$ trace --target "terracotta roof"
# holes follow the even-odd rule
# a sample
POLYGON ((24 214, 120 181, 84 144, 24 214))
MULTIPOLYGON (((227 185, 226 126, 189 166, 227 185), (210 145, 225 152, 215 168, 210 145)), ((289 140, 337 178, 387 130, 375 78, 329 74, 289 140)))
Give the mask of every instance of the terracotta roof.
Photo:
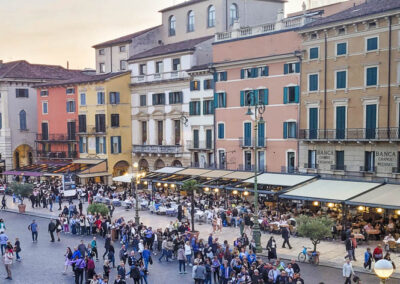
POLYGON ((340 12, 313 22, 308 24, 302 28, 305 29, 332 23, 349 20, 355 18, 363 17, 381 13, 393 10, 400 9, 400 0, 369 0, 366 2, 355 6, 340 12))
POLYGON ((4 78, 15 79, 50 80, 65 79, 69 79, 77 76, 82 72, 79 70, 70 70, 66 69, 61 66, 54 65, 32 64, 24 60, 16 61, 0 64, 0 79, 6 79, 4 78))
POLYGON ((74 85, 86 83, 100 82, 109 79, 130 73, 130 71, 124 71, 122 72, 118 72, 103 74, 91 75, 85 74, 81 72, 79 76, 70 79, 53 81, 47 83, 37 84, 35 87, 39 88, 55 86, 68 85, 74 85))
POLYGON ((132 42, 132 39, 139 36, 144 34, 150 31, 159 27, 161 26, 156 26, 147 29, 130 34, 111 40, 91 46, 94 48, 97 48, 110 46, 124 43, 128 43, 132 42))
POLYGON ((195 46, 200 43, 210 39, 214 37, 215 36, 206 36, 208 37, 204 37, 183 41, 179 42, 165 45, 161 45, 141 53, 139 53, 130 57, 129 60, 133 60, 150 57, 167 54, 180 52, 194 50, 195 46))
POLYGON ((208 70, 210 67, 211 61, 210 64, 205 64, 193 66, 190 70, 187 71, 190 72, 199 71, 208 70))

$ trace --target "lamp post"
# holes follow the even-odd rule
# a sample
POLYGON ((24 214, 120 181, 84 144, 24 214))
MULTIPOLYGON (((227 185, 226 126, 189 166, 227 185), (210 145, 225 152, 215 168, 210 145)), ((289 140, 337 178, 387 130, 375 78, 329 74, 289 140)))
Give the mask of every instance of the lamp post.
POLYGON ((391 262, 385 259, 381 259, 375 263, 374 270, 375 274, 380 278, 382 284, 385 284, 387 279, 392 275, 394 270, 391 262))
POLYGON ((261 240, 261 235, 260 228, 258 220, 259 209, 258 204, 258 188, 257 184, 258 162, 257 156, 258 142, 258 126, 259 122, 263 122, 263 116, 262 116, 265 111, 265 105, 259 99, 258 92, 257 94, 253 91, 246 91, 245 96, 248 107, 247 115, 254 115, 254 143, 253 147, 254 153, 254 212, 253 238, 255 242, 256 246, 256 253, 262 253, 261 240), (254 108, 254 114, 251 109, 252 105, 254 108))
MULTIPOLYGON (((132 176, 132 180, 131 184, 133 184, 134 181, 135 183, 135 204, 136 202, 135 211, 135 224, 138 225, 140 224, 139 209, 139 200, 137 192, 137 185, 139 184, 142 177, 145 177, 145 173, 139 173, 138 168, 138 164, 136 161, 133 165, 133 166, 135 170, 135 176, 132 176), (134 180, 135 178, 135 182, 134 180)), ((132 189, 133 189, 132 185, 131 188, 132 189)))

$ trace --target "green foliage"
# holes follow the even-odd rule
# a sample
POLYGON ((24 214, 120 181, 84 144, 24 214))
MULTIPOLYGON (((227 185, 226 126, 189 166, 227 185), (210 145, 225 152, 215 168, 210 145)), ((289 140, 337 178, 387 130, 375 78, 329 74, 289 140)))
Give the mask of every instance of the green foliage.
POLYGON ((103 216, 107 216, 109 214, 109 210, 108 208, 105 204, 99 203, 93 203, 89 205, 87 209, 87 212, 92 214, 93 215, 97 214, 98 213, 102 215, 103 216))
POLYGON ((316 251, 317 244, 319 244, 321 240, 327 237, 331 236, 331 227, 333 226, 333 222, 330 218, 320 216, 316 217, 302 215, 296 218, 297 224, 297 231, 299 235, 305 237, 310 238, 314 246, 314 251, 316 251))
POLYGON ((21 197, 21 202, 23 205, 23 199, 30 196, 32 194, 34 185, 27 183, 22 183, 12 182, 10 186, 13 193, 16 195, 21 197))
POLYGON ((198 182, 195 180, 188 180, 184 182, 182 186, 182 189, 189 193, 193 191, 194 190, 195 192, 198 186, 198 182))

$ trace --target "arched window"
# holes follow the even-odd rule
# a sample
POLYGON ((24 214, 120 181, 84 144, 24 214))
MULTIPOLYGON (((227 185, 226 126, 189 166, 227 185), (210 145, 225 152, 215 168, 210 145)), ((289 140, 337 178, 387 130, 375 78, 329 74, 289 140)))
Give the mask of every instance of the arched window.
POLYGON ((26 112, 23 110, 21 110, 19 114, 20 126, 20 130, 25 130, 27 129, 26 120, 26 112))
POLYGON ((170 16, 169 21, 169 36, 175 36, 176 32, 176 20, 175 16, 171 15, 173 16, 170 16))
POLYGON ((189 11, 188 13, 187 24, 187 31, 189 32, 193 32, 194 30, 195 20, 195 16, 193 11, 189 11))
POLYGON ((238 17, 239 19, 238 8, 236 4, 231 4, 230 9, 230 25, 233 25, 236 19, 237 21, 238 17))
POLYGON ((212 5, 211 4, 208 8, 208 27, 214 27, 215 25, 215 18, 216 20, 215 13, 215 7, 212 5))

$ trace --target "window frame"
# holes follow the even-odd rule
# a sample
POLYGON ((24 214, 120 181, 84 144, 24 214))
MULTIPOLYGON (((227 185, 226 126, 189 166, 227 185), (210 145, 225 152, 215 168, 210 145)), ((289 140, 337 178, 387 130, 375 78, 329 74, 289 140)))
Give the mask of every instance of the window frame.
POLYGON ((195 14, 193 10, 190 10, 187 14, 187 31, 188 33, 196 31, 195 30, 195 14))
POLYGON ((346 69, 343 69, 339 70, 335 70, 334 75, 335 73, 334 82, 335 90, 344 90, 348 89, 348 70, 346 69), (337 84, 338 84, 338 80, 337 79, 338 73, 340 73, 341 72, 345 72, 346 76, 345 77, 345 87, 341 87, 339 88, 337 84))
POLYGON ((314 92, 318 92, 319 90, 319 74, 318 72, 316 73, 311 73, 307 74, 307 91, 310 93, 314 92), (314 75, 318 76, 317 77, 317 86, 316 90, 310 90, 310 77, 314 75))
POLYGON ((217 125, 217 138, 218 140, 222 140, 225 139, 225 123, 223 122, 218 122, 217 125), (223 125, 223 131, 222 136, 221 138, 220 131, 220 125, 223 125))
POLYGON ((110 115, 110 124, 112 128, 116 128, 120 127, 120 115, 118 113, 114 113, 110 115), (114 119, 117 118, 117 122, 116 124, 112 122, 115 122, 113 119, 116 120, 114 119))
POLYGON ((97 97, 97 105, 105 105, 105 92, 103 91, 99 91, 96 93, 97 97), (101 102, 99 104, 99 96, 100 92, 102 94, 101 98, 101 102))
POLYGON ((47 89, 45 90, 40 90, 40 96, 43 97, 48 97, 49 95, 49 93, 47 89))
POLYGON ((342 42, 337 42, 335 45, 335 53, 336 57, 347 56, 348 54, 348 42, 346 41, 340 41, 342 42), (346 46, 346 52, 343 54, 338 54, 338 46, 341 44, 345 44, 346 46))
POLYGON ((216 23, 216 12, 215 7, 214 5, 210 5, 207 10, 207 28, 211 28, 215 27, 216 23), (209 16, 213 15, 212 16, 212 17, 209 16), (212 9, 214 10, 211 10, 212 9))
POLYGON ((365 52, 367 53, 371 52, 375 52, 379 51, 380 41, 379 35, 375 35, 373 36, 365 37, 365 52), (368 40, 372 39, 375 38, 377 39, 377 48, 372 50, 368 50, 368 40))
POLYGON ((66 105, 67 103, 67 113, 75 113, 76 111, 76 105, 75 100, 67 100, 66 105), (71 111, 71 104, 73 107, 73 111, 71 111))
POLYGON ((364 69, 364 84, 365 88, 374 87, 380 86, 379 85, 379 65, 371 65, 369 66, 365 66, 364 69), (367 70, 371 68, 376 68, 377 70, 376 80, 376 84, 374 85, 368 85, 367 82, 368 77, 367 74, 367 70))
POLYGON ((86 102, 86 93, 80 93, 80 97, 79 98, 81 107, 82 106, 86 106, 87 105, 86 102), (84 97, 84 102, 82 101, 82 97, 84 97))
POLYGON ((139 76, 143 76, 147 75, 147 64, 145 63, 141 63, 143 64, 139 64, 139 76))
POLYGON ((127 70, 127 61, 125 60, 120 60, 120 70, 123 71, 127 70))
POLYGON ((42 113, 43 115, 47 115, 48 113, 48 101, 42 101, 42 113), (44 105, 46 105, 46 111, 45 113, 45 109, 44 105))
POLYGON ((29 98, 29 88, 17 88, 15 89, 16 93, 16 98, 29 98), (20 93, 23 89, 24 93, 23 91, 23 96, 20 95, 20 93))
POLYGON ((230 7, 229 8, 229 24, 231 27, 234 23, 239 17, 238 5, 235 3, 231 3, 230 7), (233 15, 233 11, 235 12, 234 18, 233 15), (232 8, 234 7, 235 8, 234 11, 232 8))
POLYGON ((139 105, 140 107, 147 106, 147 96, 145 93, 144 95, 140 95, 139 98, 139 105), (143 100, 144 97, 144 104, 142 104, 143 100))
POLYGON ((173 15, 171 15, 168 19, 168 34, 171 38, 171 36, 175 36, 176 34, 176 17, 173 15))
POLYGON ((125 45, 121 45, 120 47, 119 45, 119 52, 122 52, 120 53, 125 52, 126 52, 126 46, 125 45))
POLYGON ((99 62, 99 73, 105 73, 106 72, 106 68, 105 63, 101 62, 100 64, 99 62))
POLYGON ((318 46, 312 46, 314 47, 310 47, 308 51, 309 57, 309 59, 310 61, 315 60, 319 60, 320 58, 320 47, 318 46), (311 50, 314 50, 312 49, 317 49, 317 57, 313 58, 311 58, 311 50))
POLYGON ((98 54, 101 55, 105 55, 105 50, 106 49, 102 48, 98 50, 98 54))

